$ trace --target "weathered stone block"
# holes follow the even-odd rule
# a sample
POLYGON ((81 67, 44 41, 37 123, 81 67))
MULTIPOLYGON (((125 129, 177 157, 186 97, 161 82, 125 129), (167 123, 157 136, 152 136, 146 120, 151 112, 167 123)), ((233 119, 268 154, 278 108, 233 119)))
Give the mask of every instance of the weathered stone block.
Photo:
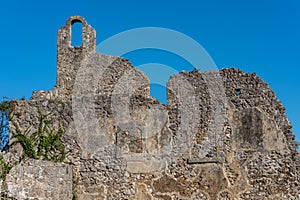
POLYGON ((43 199, 47 200, 54 199, 52 200, 63 199, 72 199, 73 195, 72 189, 73 185, 72 174, 72 168, 70 165, 62 163, 57 163, 46 161, 38 160, 34 160, 28 159, 13 167, 7 176, 6 175, 7 196, 11 198, 22 199, 43 199))

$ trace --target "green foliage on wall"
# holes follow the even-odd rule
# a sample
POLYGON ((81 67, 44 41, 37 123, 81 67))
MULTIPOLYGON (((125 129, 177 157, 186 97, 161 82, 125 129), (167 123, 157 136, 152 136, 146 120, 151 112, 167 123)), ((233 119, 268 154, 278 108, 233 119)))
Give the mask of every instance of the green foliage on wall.
POLYGON ((0 104, 0 111, 3 111, 8 112, 9 110, 9 101, 8 101, 4 99, 0 104))
POLYGON ((12 138, 11 136, 12 141, 11 146, 18 144, 22 145, 23 151, 23 156, 26 156, 30 158, 36 159, 40 159, 57 162, 61 162, 66 158, 66 153, 64 145, 61 139, 65 131, 62 126, 56 127, 53 126, 53 119, 50 119, 50 114, 45 115, 38 109, 39 115, 38 127, 37 130, 32 132, 29 127, 25 131, 21 131, 20 127, 14 120, 13 115, 10 116, 10 120, 14 128, 11 130, 12 138))
POLYGON ((0 155, 0 171, 1 169, 0 178, 1 180, 5 180, 6 176, 9 172, 12 167, 12 165, 4 161, 3 156, 4 155, 0 155))

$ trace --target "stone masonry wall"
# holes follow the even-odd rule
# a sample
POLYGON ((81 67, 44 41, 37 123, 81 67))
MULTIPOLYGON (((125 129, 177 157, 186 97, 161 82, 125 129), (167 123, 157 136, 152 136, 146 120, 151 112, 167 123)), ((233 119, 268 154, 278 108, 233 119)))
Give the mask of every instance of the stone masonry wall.
POLYGON ((33 131, 37 129, 39 112, 46 113, 53 119, 53 128, 62 125, 65 131, 62 139, 68 153, 63 163, 54 163, 43 161, 23 160, 21 146, 12 146, 7 154, 19 162, 7 175, 2 193, 6 193, 9 198, 26 199, 115 199, 160 200, 197 199, 300 199, 299 154, 290 123, 286 116, 284 108, 266 83, 255 74, 248 74, 236 69, 224 69, 219 71, 199 72, 182 72, 171 77, 167 83, 168 95, 168 105, 163 105, 149 94, 149 80, 146 75, 133 67, 126 59, 95 53, 95 32, 82 17, 71 17, 59 31, 58 38, 58 73, 57 84, 52 91, 36 91, 29 101, 16 101, 11 104, 15 122, 24 130, 29 127, 33 131), (71 47, 69 42, 72 20, 78 20, 83 23, 84 31, 83 38, 90 38, 80 47, 71 47))
POLYGON ((7 196, 17 199, 24 199, 28 198, 35 199, 72 199, 73 195, 72 188, 72 170, 71 166, 63 163, 55 163, 47 161, 37 160, 26 160, 12 169, 6 178, 7 190, 8 191, 7 196))

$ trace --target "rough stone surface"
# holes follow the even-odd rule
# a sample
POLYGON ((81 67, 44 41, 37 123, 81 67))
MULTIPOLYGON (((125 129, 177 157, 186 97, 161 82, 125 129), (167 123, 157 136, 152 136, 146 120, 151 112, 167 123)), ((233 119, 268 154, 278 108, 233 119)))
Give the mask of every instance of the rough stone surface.
MULTIPOLYGON (((285 115, 285 109, 267 84, 254 73, 248 74, 236 69, 223 69, 219 71, 202 72, 183 72, 171 77, 167 84, 168 94, 168 105, 164 105, 150 96, 149 81, 146 75, 134 68, 126 59, 95 53, 95 31, 82 17, 71 17, 58 32, 57 84, 52 91, 36 91, 29 101, 12 101, 12 111, 15 120, 23 130, 29 127, 34 131, 38 124, 38 110, 49 115, 53 120, 53 126, 62 125, 66 131, 63 138, 68 154, 64 162, 71 165, 45 163, 41 161, 22 162, 13 168, 6 179, 6 188, 10 197, 21 197, 42 199, 48 195, 46 199, 72 199, 71 194, 78 199, 151 199, 155 200, 204 199, 300 199, 299 154, 290 123, 285 115), (71 47, 71 26, 74 20, 83 23, 83 45, 79 47, 71 47), (40 176, 51 166, 56 169, 51 170, 54 174, 35 179, 34 174, 36 169, 44 172, 36 172, 40 176), (53 179, 61 176, 61 182, 53 179), (66 184, 63 193, 61 184, 66 184)), ((22 152, 21 148, 11 146, 10 153, 17 161, 22 152)))
POLYGON ((9 198, 22 199, 70 199, 73 197, 72 186, 72 170, 71 166, 66 164, 60 163, 55 163, 47 161, 37 160, 27 160, 12 168, 10 172, 6 177, 7 191, 7 195, 9 198))

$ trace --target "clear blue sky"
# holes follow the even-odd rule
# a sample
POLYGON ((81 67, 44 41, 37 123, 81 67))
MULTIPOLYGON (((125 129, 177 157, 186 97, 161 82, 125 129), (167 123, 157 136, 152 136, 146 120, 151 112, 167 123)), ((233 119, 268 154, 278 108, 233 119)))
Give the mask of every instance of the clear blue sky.
MULTIPOLYGON (((56 33, 59 27, 63 25, 68 17, 72 15, 82 15, 97 31, 97 39, 98 43, 115 34, 132 28, 152 26, 170 28, 188 35, 193 38, 205 48, 220 69, 235 66, 247 72, 255 72, 269 84, 287 109, 288 116, 293 125, 297 140, 300 141, 300 126, 299 121, 300 105, 300 78, 300 0, 294 0, 283 1, 275 0, 265 1, 261 0, 243 1, 238 0, 216 1, 192 0, 188 1, 164 0, 141 1, 136 0, 126 1, 81 1, 77 0, 27 1, 0 1, 0 15, 2 20, 0 32, 1 46, 0 50, 1 62, 0 96, 6 96, 10 98, 30 97, 32 90, 50 89, 55 85, 56 67, 56 33)), ((144 62, 154 62, 158 61, 152 56, 160 54, 150 51, 148 55, 132 61, 135 65, 144 62)), ((170 60, 172 56, 160 55, 171 63, 176 61, 170 60)))

